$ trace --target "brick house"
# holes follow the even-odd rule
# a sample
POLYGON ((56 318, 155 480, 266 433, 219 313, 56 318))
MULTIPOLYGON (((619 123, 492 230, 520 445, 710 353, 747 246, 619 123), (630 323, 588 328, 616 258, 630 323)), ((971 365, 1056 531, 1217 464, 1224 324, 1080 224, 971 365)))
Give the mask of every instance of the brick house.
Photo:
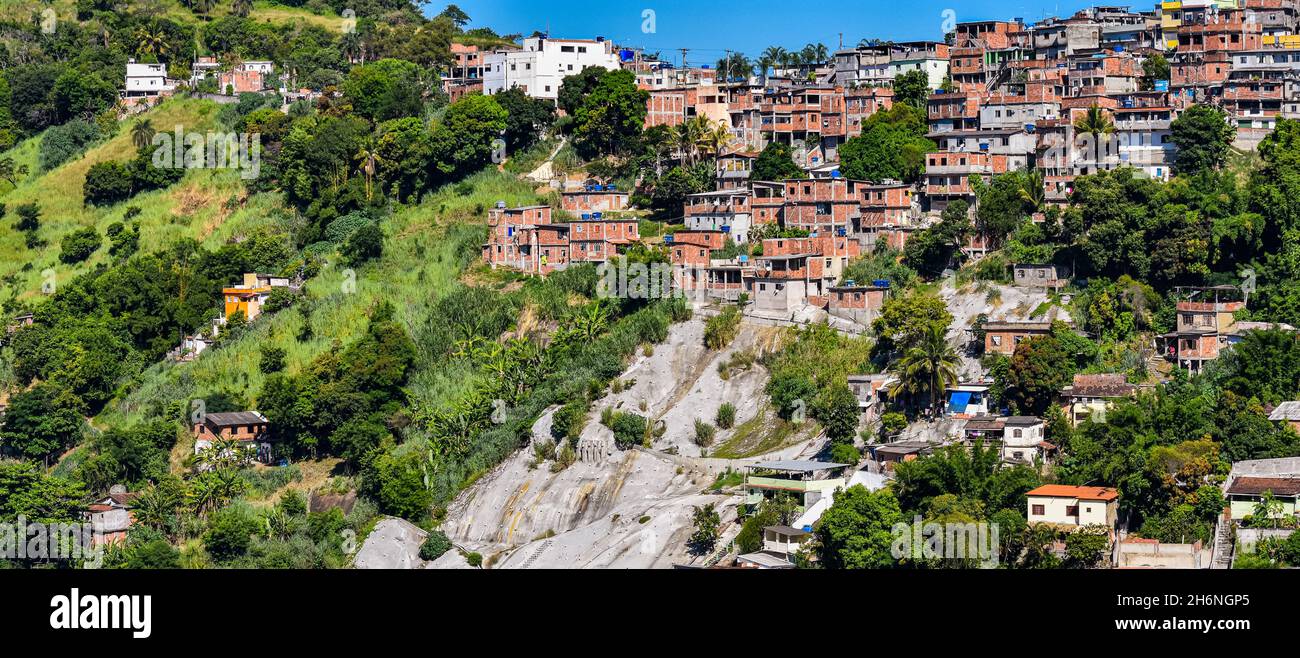
POLYGON ((573 262, 605 262, 617 254, 617 247, 630 244, 639 240, 639 225, 637 219, 596 219, 574 221, 568 224, 569 259, 573 262))
POLYGON ((269 463, 271 459, 271 438, 269 421, 257 411, 243 411, 241 412, 225 412, 204 414, 200 422, 194 424, 192 429, 195 437, 195 452, 200 452, 209 448, 218 440, 232 440, 254 449, 258 461, 269 463))
POLYGON ((861 216, 861 199, 856 188, 857 182, 842 178, 798 179, 784 181, 783 225, 787 228, 803 229, 812 232, 822 232, 846 235, 857 226, 861 216))
POLYGON ((566 191, 561 194, 561 208, 567 212, 575 214, 598 212, 622 211, 628 208, 630 195, 624 191, 618 191, 614 185, 586 185, 583 189, 566 191))
POLYGON ((124 487, 116 484, 108 495, 95 499, 88 507, 85 514, 86 520, 92 525, 91 547, 95 547, 124 542, 128 531, 135 521, 134 514, 131 510, 140 494, 126 492, 124 487))
POLYGON ((1062 267, 1052 264, 1014 264, 1013 269, 1013 278, 1015 286, 1038 288, 1058 289, 1065 286, 1069 282, 1062 274, 1062 267))
POLYGON ((1276 422, 1286 422, 1295 432, 1300 433, 1300 401, 1286 401, 1281 403, 1270 412, 1269 419, 1276 422))
POLYGON ((1246 308, 1240 290, 1234 286, 1220 286, 1208 288, 1178 288, 1177 293, 1183 298, 1176 303, 1176 331, 1156 337, 1158 342, 1163 342, 1163 354, 1169 360, 1193 372, 1199 372, 1206 362, 1217 358, 1236 328, 1235 313, 1246 308))
POLYGON ((985 353, 994 354, 1013 355, 1019 342, 1034 336, 1048 335, 1052 327, 1052 322, 1014 321, 989 321, 982 326, 985 333, 985 353))
POLYGON ((784 216, 784 201, 785 185, 780 182, 772 182, 750 181, 750 205, 752 213, 752 223, 756 226, 774 224, 782 224, 784 216))
POLYGON ((874 286, 843 285, 828 287, 828 312, 832 315, 850 320, 866 325, 882 306, 886 295, 888 291, 888 287, 874 286))
POLYGON ((720 231, 729 235, 733 241, 739 244, 747 242, 751 225, 752 214, 750 206, 750 195, 744 190, 721 190, 687 195, 684 210, 684 224, 689 231, 720 231))

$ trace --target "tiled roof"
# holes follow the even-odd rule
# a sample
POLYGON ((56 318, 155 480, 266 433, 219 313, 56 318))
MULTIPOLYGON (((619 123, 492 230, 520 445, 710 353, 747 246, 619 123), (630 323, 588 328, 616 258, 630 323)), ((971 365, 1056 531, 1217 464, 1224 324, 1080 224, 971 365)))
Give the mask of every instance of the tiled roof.
POLYGON ((1112 488, 1089 486, 1079 486, 1052 484, 1041 486, 1028 492, 1026 496, 1034 496, 1068 498, 1075 498, 1081 500, 1111 501, 1118 498, 1118 491, 1112 488))
POLYGON ((1226 493, 1245 495, 1259 495, 1268 490, 1276 495, 1283 495, 1287 496, 1300 495, 1300 477, 1248 477, 1236 477, 1226 493))

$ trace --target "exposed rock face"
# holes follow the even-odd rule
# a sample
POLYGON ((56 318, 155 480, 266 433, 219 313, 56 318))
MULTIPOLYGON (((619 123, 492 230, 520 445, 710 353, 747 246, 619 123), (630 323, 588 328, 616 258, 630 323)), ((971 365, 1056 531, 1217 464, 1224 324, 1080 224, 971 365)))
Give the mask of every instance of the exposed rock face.
POLYGON ((379 521, 358 552, 353 563, 356 569, 412 569, 424 567, 424 561, 419 558, 419 550, 427 535, 425 531, 405 520, 396 518, 386 518, 379 521))
MULTIPOLYGON (((731 345, 716 352, 704 347, 704 321, 697 317, 689 321, 673 325, 665 342, 655 346, 652 356, 639 355, 620 378, 632 385, 618 393, 611 393, 593 404, 594 414, 607 407, 662 421, 666 431, 653 445, 658 450, 675 449, 680 455, 699 456, 702 450, 694 442, 694 421, 698 419, 712 423, 721 404, 728 401, 736 407, 735 427, 741 425, 759 413, 766 398, 763 389, 768 379, 767 370, 756 363, 745 371, 736 373, 724 381, 719 374, 717 366, 738 351, 750 350, 756 355, 768 347, 783 329, 742 323, 731 345)), ((612 440, 612 431, 597 422, 589 422, 582 434, 583 439, 612 440)), ((729 437, 728 431, 719 430, 714 443, 721 443, 729 437)))
POLYGON ((691 506, 725 501, 726 496, 701 493, 713 479, 705 469, 696 469, 644 450, 617 452, 602 463, 578 462, 555 474, 545 466, 529 469, 532 456, 522 450, 467 490, 449 508, 443 529, 454 542, 487 555, 522 547, 494 563, 494 567, 668 566, 673 562, 690 559, 680 550, 691 530, 691 506))

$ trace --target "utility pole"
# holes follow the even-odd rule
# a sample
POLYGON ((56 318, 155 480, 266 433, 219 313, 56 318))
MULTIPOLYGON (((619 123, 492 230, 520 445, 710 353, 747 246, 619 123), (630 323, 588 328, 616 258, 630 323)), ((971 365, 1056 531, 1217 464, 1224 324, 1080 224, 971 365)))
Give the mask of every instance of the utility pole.
POLYGON ((688 48, 680 48, 681 58, 680 70, 678 72, 679 84, 685 84, 687 76, 687 60, 688 48))

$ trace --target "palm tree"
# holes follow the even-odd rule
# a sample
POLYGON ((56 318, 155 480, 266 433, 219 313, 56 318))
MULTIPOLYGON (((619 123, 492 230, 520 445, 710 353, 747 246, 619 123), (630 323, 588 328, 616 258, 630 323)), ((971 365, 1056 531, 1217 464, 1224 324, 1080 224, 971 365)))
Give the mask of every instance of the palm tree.
POLYGON ((136 31, 137 53, 144 55, 154 55, 160 60, 164 59, 170 52, 170 47, 167 41, 167 34, 159 28, 141 28, 136 31))
POLYGON ((822 43, 816 43, 814 47, 815 60, 819 63, 825 63, 830 57, 830 52, 827 46, 822 43))
POLYGON ((687 120, 675 128, 675 138, 683 164, 693 164, 703 142, 707 126, 707 119, 699 116, 687 120))
POLYGON ((359 34, 355 31, 350 31, 342 34, 340 41, 340 45, 344 56, 351 62, 357 62, 359 56, 362 51, 362 44, 359 34))
POLYGON ((1092 135, 1094 139, 1103 134, 1111 134, 1115 129, 1113 124, 1100 106, 1094 105, 1087 110, 1086 114, 1075 121, 1074 128, 1077 132, 1092 135))
POLYGON ((149 119, 145 119, 138 121, 131 129, 132 141, 138 151, 142 151, 151 144, 156 132, 149 119))
POLYGON ((366 193, 368 201, 372 199, 372 187, 373 179, 377 169, 377 164, 384 162, 383 158, 379 155, 375 144, 373 140, 365 143, 353 158, 361 162, 360 170, 366 177, 366 193))
POLYGON ((786 59, 788 53, 785 49, 779 46, 772 46, 764 50, 759 60, 763 68, 762 73, 765 85, 767 80, 768 70, 782 64, 786 59))
POLYGON ((215 0, 192 0, 191 7, 195 12, 203 14, 205 21, 210 20, 210 13, 215 4, 215 0))
POLYGON ((735 138, 724 122, 719 122, 709 126, 703 138, 707 151, 715 157, 720 155, 735 138))
POLYGON ((803 63, 808 64, 817 63, 817 50, 815 45, 809 42, 799 53, 800 58, 803 63))
POLYGON ((1032 169, 1019 178, 1021 182, 1018 193, 1022 201, 1031 208, 1033 213, 1041 210, 1045 202, 1045 184, 1043 171, 1039 169, 1032 169))
POLYGON ((927 328, 913 346, 908 348, 896 365, 901 384, 891 389, 891 396, 897 396, 903 393, 914 394, 924 391, 929 395, 932 411, 938 411, 942 403, 942 391, 958 382, 959 357, 956 352, 947 342, 945 327, 936 324, 927 328))

